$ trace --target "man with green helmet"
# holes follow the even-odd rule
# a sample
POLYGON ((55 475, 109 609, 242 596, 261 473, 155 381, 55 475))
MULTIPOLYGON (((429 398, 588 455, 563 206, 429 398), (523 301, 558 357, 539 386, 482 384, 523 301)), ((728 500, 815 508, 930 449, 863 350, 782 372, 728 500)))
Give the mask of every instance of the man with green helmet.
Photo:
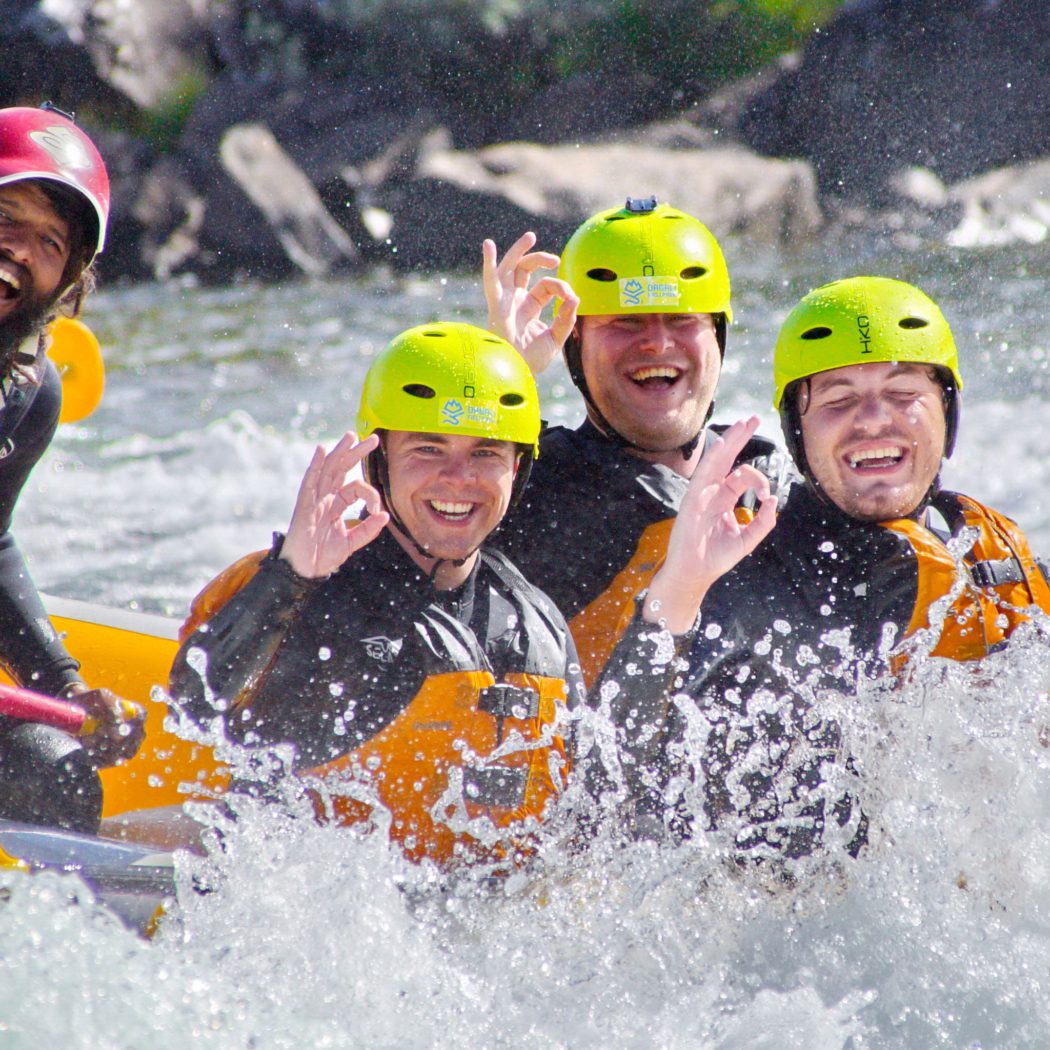
POLYGON ((824 286, 806 295, 782 325, 774 357, 775 397, 787 442, 807 483, 793 488, 768 540, 726 575, 699 547, 678 541, 688 523, 679 514, 665 562, 648 591, 678 623, 702 611, 703 625, 692 646, 689 677, 676 704, 669 695, 648 712, 617 710, 634 798, 661 822, 682 820, 681 801, 645 785, 684 783, 681 755, 685 724, 707 741, 696 761, 704 788, 704 814, 689 815, 728 834, 735 846, 753 855, 803 856, 829 835, 855 853, 866 840, 865 820, 843 791, 839 726, 819 707, 822 694, 854 692, 857 675, 875 676, 929 653, 959 660, 978 660, 1002 644, 1035 606, 1050 613, 1050 586, 1017 525, 974 499, 940 488, 941 460, 952 452, 958 425, 962 382, 953 334, 936 303, 904 281, 859 276, 824 286))
MULTIPOLYGON (((370 819, 377 809, 390 813, 390 836, 415 860, 429 859, 448 869, 468 861, 510 863, 560 794, 571 762, 567 712, 584 696, 575 649, 563 616, 505 557, 482 546, 522 490, 541 424, 535 383, 521 356, 501 338, 467 324, 437 323, 414 328, 395 338, 373 362, 363 387, 357 424, 361 440, 349 433, 327 454, 319 447, 305 475, 286 536, 276 536, 272 551, 244 558, 210 585, 196 601, 171 676, 171 695, 201 725, 219 718, 232 739, 261 745, 293 744, 295 771, 309 773, 319 812, 349 822, 370 819), (361 500, 368 512, 362 521, 344 520, 351 505, 361 500), (347 481, 347 474, 363 462, 366 478, 347 481)), ((662 632, 647 626, 624 638, 634 660, 657 660, 662 632)), ((644 689, 664 689, 667 675, 648 676, 644 689)))
MULTIPOLYGON (((663 557, 670 530, 689 481, 722 428, 708 427, 731 315, 729 273, 718 242, 698 219, 653 199, 628 199, 625 206, 597 213, 576 230, 560 257, 531 251, 536 239, 526 233, 499 262, 493 242, 484 245, 484 281, 491 327, 518 347, 536 374, 563 348, 570 375, 586 401, 587 419, 578 429, 552 428, 541 437, 542 455, 527 496, 500 532, 498 543, 549 593, 570 620, 588 684, 594 681, 609 658, 637 590, 645 586, 663 557), (550 326, 539 315, 552 298, 562 300, 550 326), (537 270, 557 266, 559 275, 529 283, 537 270)), ((737 462, 755 464, 780 487, 787 462, 770 442, 753 436, 753 426, 737 462)))

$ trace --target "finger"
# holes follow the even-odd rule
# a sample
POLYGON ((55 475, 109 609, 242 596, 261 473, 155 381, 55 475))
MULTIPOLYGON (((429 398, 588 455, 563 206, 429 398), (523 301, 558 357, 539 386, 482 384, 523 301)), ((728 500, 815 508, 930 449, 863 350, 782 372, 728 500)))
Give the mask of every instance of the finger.
POLYGON ((487 302, 491 319, 499 304, 500 290, 497 274, 498 251, 495 242, 490 239, 484 239, 482 247, 483 260, 482 275, 483 290, 487 302))
POLYGON ((362 479, 354 479, 347 483, 335 494, 336 498, 333 502, 337 514, 344 515, 351 506, 358 502, 363 502, 370 513, 378 511, 378 492, 370 485, 362 479))
POLYGON ((732 468, 736 458, 757 430, 759 423, 758 416, 752 416, 747 419, 735 422, 713 442, 703 454, 696 473, 703 479, 700 483, 701 487, 715 480, 723 478, 732 468))
POLYGON ((335 492, 344 484, 347 473, 357 467, 363 458, 377 446, 379 438, 374 433, 363 441, 358 442, 355 432, 348 431, 325 459, 324 466, 319 477, 318 488, 320 497, 335 492))
POLYGON ((566 293, 561 296, 562 302, 558 309, 550 327, 551 338, 559 348, 563 347, 576 326, 579 303, 579 299, 566 282, 558 282, 565 285, 566 293))
POLYGON ((530 252, 521 258, 514 272, 516 287, 524 287, 527 283, 528 277, 539 269, 549 269, 556 270, 560 262, 559 255, 547 252, 530 252))
POLYGON ((507 278, 513 275, 521 260, 536 243, 536 234, 531 231, 526 231, 513 244, 496 267, 496 274, 502 282, 506 282, 507 278))
POLYGON ((748 490, 753 490, 760 502, 766 499, 771 495, 771 488, 769 478, 750 463, 743 463, 736 468, 726 477, 726 482, 737 494, 737 498, 742 497, 748 490))
POLYGON ((775 526, 777 521, 776 506, 776 498, 770 497, 762 501, 758 511, 750 523, 741 530, 741 538, 745 546, 747 553, 751 553, 768 536, 775 526))
POLYGON ((300 484, 295 505, 297 511, 301 505, 314 502, 319 477, 322 470, 325 457, 325 449, 319 444, 315 449, 300 484))
POLYGON ((347 537, 348 557, 373 541, 387 524, 389 520, 389 514, 384 510, 365 518, 348 530, 347 537))
POLYGON ((537 312, 545 306, 554 298, 561 298, 567 300, 575 300, 578 304, 578 298, 573 291, 570 285, 565 281, 556 277, 544 277, 537 281, 530 290, 529 295, 538 304, 537 312))

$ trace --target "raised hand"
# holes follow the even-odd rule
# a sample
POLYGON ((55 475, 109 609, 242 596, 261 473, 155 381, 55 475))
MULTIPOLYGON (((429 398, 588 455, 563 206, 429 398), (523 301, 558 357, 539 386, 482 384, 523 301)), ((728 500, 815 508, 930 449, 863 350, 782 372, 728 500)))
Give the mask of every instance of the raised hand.
POLYGON ((557 269, 559 258, 551 253, 530 251, 536 242, 535 233, 527 232, 514 243, 502 260, 498 261, 497 248, 492 240, 483 241, 483 285, 488 306, 489 328, 515 346, 525 359, 534 375, 541 373, 561 350, 575 323, 579 299, 566 282, 555 277, 542 277, 530 288, 529 283, 534 273, 541 269, 557 269), (561 298, 563 302, 549 326, 540 316, 545 306, 554 298, 561 298))
POLYGON ((757 547, 775 525, 776 501, 771 495, 768 477, 747 463, 733 469, 734 460, 758 428, 757 416, 734 424, 704 452, 682 501, 669 540, 666 560, 651 582, 642 615, 649 622, 665 624, 673 633, 682 633, 690 628, 711 585, 757 547), (760 509, 748 524, 738 522, 733 509, 747 489, 754 489, 760 500, 760 509))
POLYGON ((292 517, 280 554, 301 577, 323 578, 337 570, 351 555, 373 541, 389 520, 389 514, 383 510, 378 491, 361 478, 346 482, 346 474, 379 444, 375 433, 360 443, 352 432, 347 432, 329 454, 319 445, 301 483, 292 517), (358 522, 344 520, 348 508, 357 501, 364 501, 369 516, 358 522))

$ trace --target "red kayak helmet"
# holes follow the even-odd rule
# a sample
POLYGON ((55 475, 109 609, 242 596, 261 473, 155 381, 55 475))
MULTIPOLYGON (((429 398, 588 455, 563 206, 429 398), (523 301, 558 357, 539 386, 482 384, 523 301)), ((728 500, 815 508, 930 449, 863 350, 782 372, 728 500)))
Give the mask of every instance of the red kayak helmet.
POLYGON ((105 164, 91 139, 65 114, 45 104, 42 108, 14 107, 0 109, 0 185, 33 179, 56 182, 72 189, 91 207, 84 212, 95 217, 95 226, 85 232, 86 257, 82 268, 86 268, 104 245, 110 205, 110 186, 105 164))

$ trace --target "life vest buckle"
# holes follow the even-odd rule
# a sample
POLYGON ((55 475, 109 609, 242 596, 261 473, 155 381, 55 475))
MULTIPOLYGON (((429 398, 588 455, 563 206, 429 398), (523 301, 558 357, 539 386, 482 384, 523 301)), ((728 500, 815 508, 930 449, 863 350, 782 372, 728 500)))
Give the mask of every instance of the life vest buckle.
POLYGON ((995 561, 991 560, 976 561, 969 566, 973 581, 978 588, 989 588, 1007 584, 1014 584, 1023 582, 1025 578, 1023 570, 1016 557, 1012 557, 995 561))
POLYGON ((498 718, 510 718, 523 719, 539 717, 540 698, 535 690, 506 683, 498 683, 481 689, 478 695, 478 710, 492 715, 498 718))
POLYGON ((467 800, 478 805, 512 808, 520 807, 524 803, 527 780, 527 769, 493 766, 488 767, 464 769, 464 789, 467 800))

